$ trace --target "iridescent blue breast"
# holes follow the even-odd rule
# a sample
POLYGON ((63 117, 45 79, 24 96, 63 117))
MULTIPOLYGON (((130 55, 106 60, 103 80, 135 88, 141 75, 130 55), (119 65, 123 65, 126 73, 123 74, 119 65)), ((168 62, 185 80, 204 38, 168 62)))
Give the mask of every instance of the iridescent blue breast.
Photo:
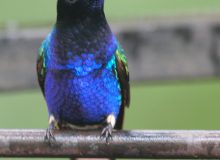
MULTIPOLYGON (((71 68, 64 70, 50 70, 48 71, 45 83, 46 87, 45 90, 45 94, 48 106, 49 112, 54 114, 55 118, 77 125, 99 124, 103 122, 108 115, 113 114, 117 117, 121 103, 121 99, 120 86, 117 77, 114 72, 115 65, 116 64, 112 62, 116 59, 113 55, 112 58, 104 67, 99 68, 100 66, 91 61, 87 65, 85 60, 83 65, 78 65, 80 71, 76 74, 71 68), (92 72, 87 71, 90 65, 94 68, 92 72), (85 72, 80 70, 85 70, 86 67, 85 72), (83 74, 88 73, 85 75, 83 74)), ((89 53, 87 56, 90 57, 89 53)))
MULTIPOLYGON (((78 29, 69 27, 65 28, 57 28, 53 30, 46 40, 46 45, 48 46, 45 57, 45 63, 47 70, 45 81, 45 97, 47 102, 49 113, 54 115, 57 120, 65 121, 77 125, 98 124, 103 123, 108 115, 113 114, 117 117, 120 109, 122 99, 120 86, 116 71, 116 63, 115 54, 117 47, 116 39, 108 28, 104 30, 102 28, 98 28, 96 34, 83 30, 79 31, 78 29)), ((78 28, 82 29, 80 24, 78 28)))

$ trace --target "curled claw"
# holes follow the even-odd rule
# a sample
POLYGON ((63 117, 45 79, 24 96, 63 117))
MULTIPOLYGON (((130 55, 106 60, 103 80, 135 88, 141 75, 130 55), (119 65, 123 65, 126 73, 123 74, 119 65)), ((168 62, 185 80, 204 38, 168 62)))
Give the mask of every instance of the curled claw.
POLYGON ((45 141, 51 144, 52 143, 56 141, 55 137, 53 131, 54 133, 54 129, 49 126, 46 131, 46 134, 44 138, 45 141))
POLYGON ((107 144, 109 144, 110 140, 112 140, 112 134, 113 128, 111 124, 109 124, 105 127, 104 127, 101 133, 101 139, 105 139, 107 144))
POLYGON ((44 138, 45 142, 46 142, 50 144, 54 144, 52 143, 56 142, 56 140, 54 134, 55 129, 58 128, 58 123, 55 119, 53 115, 52 114, 49 118, 49 125, 46 131, 45 137, 44 138))

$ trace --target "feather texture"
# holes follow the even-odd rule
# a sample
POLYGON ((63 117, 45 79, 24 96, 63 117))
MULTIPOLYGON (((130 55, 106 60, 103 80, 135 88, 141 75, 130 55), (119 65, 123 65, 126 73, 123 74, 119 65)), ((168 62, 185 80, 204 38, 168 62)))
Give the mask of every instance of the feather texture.
POLYGON ((123 125, 124 115, 124 109, 125 107, 129 107, 130 103, 130 90, 129 77, 129 73, 128 68, 127 59, 125 55, 124 51, 121 47, 119 43, 115 54, 116 56, 116 70, 118 77, 120 85, 122 98, 122 103, 120 109, 119 115, 117 120, 115 128, 118 129, 122 129, 123 125))
MULTIPOLYGON (((80 126, 91 125, 102 125, 105 121, 108 115, 113 115, 117 119, 116 126, 117 129, 123 128, 122 127, 124 112, 124 107, 130 104, 129 75, 127 61, 123 50, 112 33, 105 18, 104 12, 89 10, 91 13, 85 16, 84 14, 80 16, 77 11, 70 10, 72 5, 68 5, 69 12, 65 12, 62 7, 67 4, 63 1, 58 0, 58 14, 57 23, 45 40, 39 50, 37 62, 37 72, 39 84, 44 95, 47 103, 49 115, 53 115, 56 120, 58 121, 80 126), (71 13, 73 16, 67 14, 65 13, 71 13)), ((92 8, 100 9, 103 4, 103 0, 94 0, 94 3, 90 4, 92 8)), ((84 6, 81 0, 77 6, 84 6)), ((73 5, 72 7, 77 7, 73 5)))

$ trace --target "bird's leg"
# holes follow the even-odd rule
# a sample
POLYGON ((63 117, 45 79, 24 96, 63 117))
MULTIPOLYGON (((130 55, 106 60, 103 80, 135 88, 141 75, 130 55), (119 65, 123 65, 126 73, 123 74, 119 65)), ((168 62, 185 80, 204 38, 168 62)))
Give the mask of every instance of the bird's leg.
POLYGON ((55 129, 59 129, 58 122, 53 115, 50 115, 49 118, 49 124, 47 129, 46 132, 45 138, 44 138, 46 142, 54 142, 55 140, 54 133, 53 133, 55 129))
POLYGON ((104 138, 105 138, 107 144, 108 143, 110 142, 108 141, 112 139, 112 132, 114 127, 116 123, 116 119, 114 115, 112 114, 108 116, 106 120, 106 125, 103 129, 101 133, 101 137, 104 138))

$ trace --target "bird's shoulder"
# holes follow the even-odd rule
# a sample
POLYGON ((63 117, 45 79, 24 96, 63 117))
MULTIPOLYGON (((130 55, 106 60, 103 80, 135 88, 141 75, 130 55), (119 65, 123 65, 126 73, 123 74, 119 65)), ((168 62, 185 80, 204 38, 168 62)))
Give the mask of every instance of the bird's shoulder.
POLYGON ((42 91, 44 94, 44 84, 46 73, 47 66, 46 65, 46 58, 47 50, 49 43, 51 35, 51 33, 49 33, 47 37, 42 43, 39 49, 38 48, 37 61, 37 65, 36 67, 37 71, 38 81, 40 85, 42 91))

